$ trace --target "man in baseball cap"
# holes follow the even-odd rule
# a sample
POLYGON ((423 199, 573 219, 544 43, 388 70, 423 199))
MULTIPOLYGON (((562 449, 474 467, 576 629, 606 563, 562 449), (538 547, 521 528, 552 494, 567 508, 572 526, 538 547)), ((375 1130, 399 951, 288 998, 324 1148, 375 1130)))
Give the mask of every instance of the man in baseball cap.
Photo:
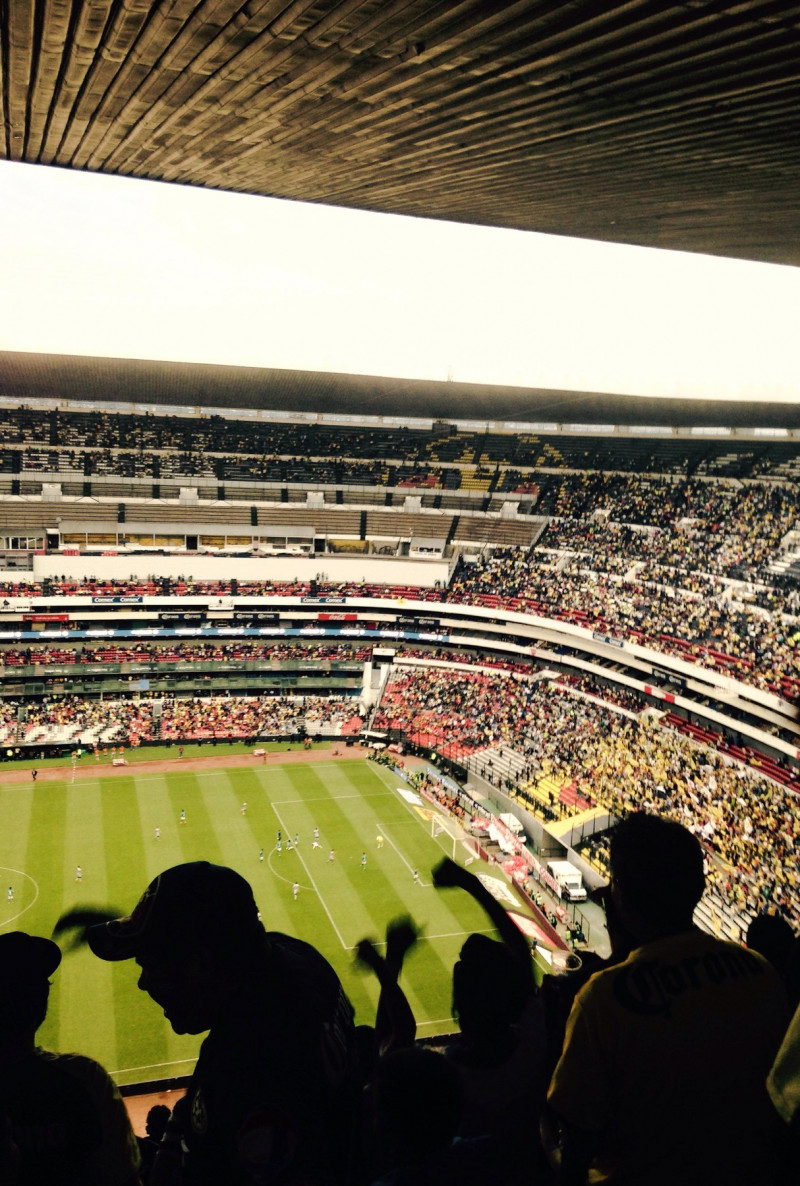
POLYGON ((175 1109, 157 1160, 161 1173, 172 1160, 171 1182, 191 1184, 306 1183, 310 1186, 332 1186, 344 1179, 346 1155, 342 1139, 347 1132, 354 1045, 353 1010, 333 969, 313 946, 283 934, 264 931, 250 885, 234 870, 202 861, 169 868, 153 880, 130 916, 89 927, 85 937, 92 951, 103 960, 134 959, 139 967, 139 986, 159 1005, 176 1033, 200 1033, 208 1030, 187 1094, 175 1109))
POLYGON ((98 1063, 81 1055, 51 1053, 35 1046, 35 1034, 46 1017, 51 976, 58 968, 62 959, 60 948, 49 940, 17 931, 0 935, 0 1114, 8 1117, 11 1139, 18 1158, 17 1177, 26 1186, 58 1186, 62 1183, 84 1183, 88 1186, 133 1186, 138 1183, 138 1149, 123 1102, 112 1080, 98 1063))

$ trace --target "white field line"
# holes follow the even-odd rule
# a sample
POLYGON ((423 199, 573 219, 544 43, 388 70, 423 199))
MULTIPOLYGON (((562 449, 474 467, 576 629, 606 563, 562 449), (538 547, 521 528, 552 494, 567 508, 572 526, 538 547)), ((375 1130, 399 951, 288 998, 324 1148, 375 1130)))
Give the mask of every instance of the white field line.
MULTIPOLYGON (((393 840, 383 825, 376 820, 379 833, 385 838, 406 866, 409 871, 413 874, 414 870, 414 866, 408 861, 393 840)), ((428 883, 419 882, 420 885, 427 885, 428 883)))
POLYGON ((21 917, 31 909, 35 904, 38 898, 40 890, 38 882, 29 874, 22 870, 14 869, 7 867, 3 867, 3 873, 15 874, 32 882, 35 890, 33 900, 12 916, 4 920, 0 925, 0 930, 21 917))
MULTIPOLYGON (((108 1072, 113 1076, 136 1073, 173 1067, 190 1066, 196 1063, 197 1057, 188 1059, 176 1060, 160 1063, 119 1069, 108 1072)), ((456 1025, 456 1020, 452 1017, 417 1021, 417 1029, 436 1025, 451 1024, 456 1025)), ((437 938, 443 936, 431 936, 437 938)))
MULTIPOLYGON (((429 935, 423 932, 418 935, 417 942, 423 942, 449 938, 467 936, 474 933, 495 934, 496 932, 494 928, 491 927, 487 928, 481 928, 476 931, 459 931, 429 935)), ((380 941, 374 941, 374 945, 377 949, 386 945, 385 940, 380 941)))
MULTIPOLYGON (((179 1066, 193 1064, 197 1063, 197 1056, 189 1059, 176 1060, 160 1063, 115 1070, 108 1072, 112 1076, 139 1072, 179 1066)), ((426 1022, 421 1023, 422 1024, 431 1024, 426 1022)))
MULTIPOLYGON (((422 826, 427 828, 420 816, 418 809, 414 806, 398 795, 394 787, 389 784, 387 777, 384 777, 383 768, 379 766, 376 772, 387 787, 392 793, 394 799, 401 802, 412 819, 422 826)), ((431 808, 425 806, 424 810, 432 812, 431 808)), ((437 847, 441 848, 437 841, 437 847)), ((424 885, 429 883, 420 883, 424 885)))
POLYGON ((314 797, 304 797, 287 800, 271 800, 272 804, 285 805, 300 804, 318 802, 328 802, 332 801, 337 802, 350 799, 360 799, 379 798, 384 799, 387 795, 383 792, 370 794, 357 792, 352 794, 316 796, 314 797))
MULTIPOLYGON (((327 904, 323 895, 317 885, 306 861, 304 856, 295 847, 295 852, 299 858, 314 891, 317 895, 324 910, 344 950, 350 950, 337 926, 332 914, 327 904)), ((281 825, 281 829, 286 831, 287 837, 290 833, 285 822, 274 803, 272 805, 276 815, 281 825)))

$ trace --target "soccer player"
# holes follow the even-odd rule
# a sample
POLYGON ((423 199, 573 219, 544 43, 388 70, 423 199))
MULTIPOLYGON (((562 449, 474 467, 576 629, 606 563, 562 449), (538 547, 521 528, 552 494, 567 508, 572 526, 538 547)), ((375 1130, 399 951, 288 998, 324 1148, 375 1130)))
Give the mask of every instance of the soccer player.
POLYGON ((8 902, 12 902, 14 899, 14 893, 13 886, 8 886, 7 897, 8 902))
POLYGON ((242 805, 241 810, 241 814, 246 817, 247 809, 247 802, 245 801, 242 805))
POLYGON ((299 833, 295 833, 294 838, 294 844, 295 848, 298 847, 299 843, 299 833))
POLYGON ((293 899, 296 901, 298 897, 300 885, 296 880, 292 886, 293 899))
POLYGON ((82 882, 82 868, 80 864, 76 865, 76 869, 75 882, 82 882))
POLYGON ((378 849, 382 849, 384 845, 384 839, 382 835, 378 834, 376 839, 377 847, 378 849))
POLYGON ((262 847, 259 852, 259 861, 263 863, 264 857, 264 851, 262 847))
POLYGON ((414 867, 412 875, 414 884, 420 884, 418 870, 414 867))
POLYGON ((158 841, 160 840, 160 827, 156 826, 154 830, 154 838, 157 842, 158 841))
POLYGON ((329 862, 332 862, 331 863, 335 861, 335 850, 331 848, 329 855, 329 862))
POLYGON ((365 869, 367 864, 367 857, 366 852, 362 852, 361 865, 362 869, 365 869))
POLYGON ((279 839, 276 842, 276 850, 279 855, 282 851, 282 841, 283 840, 279 839))
POLYGON ((180 813, 180 824, 184 825, 186 822, 186 812, 183 808, 180 813))
POLYGON ((319 841, 319 830, 316 826, 313 831, 313 837, 312 850, 315 848, 321 848, 319 841))

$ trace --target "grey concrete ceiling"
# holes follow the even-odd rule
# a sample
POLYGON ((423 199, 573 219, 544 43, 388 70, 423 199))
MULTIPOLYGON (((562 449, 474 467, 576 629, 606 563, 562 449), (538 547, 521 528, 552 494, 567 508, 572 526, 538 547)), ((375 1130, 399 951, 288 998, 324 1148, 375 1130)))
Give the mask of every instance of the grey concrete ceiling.
POLYGON ((769 2, 545 0, 487 3, 468 0, 8 0, 0 5, 0 156, 15 160, 361 208, 788 263, 800 265, 800 5, 769 2))

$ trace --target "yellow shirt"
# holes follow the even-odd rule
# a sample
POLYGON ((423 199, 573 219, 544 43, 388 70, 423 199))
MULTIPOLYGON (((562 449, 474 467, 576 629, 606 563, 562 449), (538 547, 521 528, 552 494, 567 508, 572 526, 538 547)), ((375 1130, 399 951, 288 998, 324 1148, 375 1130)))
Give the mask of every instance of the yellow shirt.
POLYGON ((570 1125, 598 1136, 589 1181, 640 1186, 707 1186, 718 1182, 730 1186, 765 1186, 770 1180, 769 1164, 774 1117, 764 1083, 788 1022, 788 1008, 781 983, 769 964, 756 954, 693 929, 637 948, 624 963, 593 975, 577 996, 568 1021, 563 1051, 550 1086, 548 1099, 552 1109, 570 1125))

